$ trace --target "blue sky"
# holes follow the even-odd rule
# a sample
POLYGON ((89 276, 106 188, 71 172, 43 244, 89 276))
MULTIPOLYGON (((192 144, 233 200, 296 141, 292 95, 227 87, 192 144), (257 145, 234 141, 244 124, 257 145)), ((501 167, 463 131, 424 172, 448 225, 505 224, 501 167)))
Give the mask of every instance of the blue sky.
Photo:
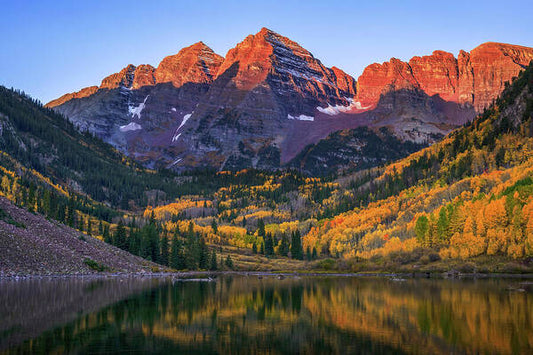
POLYGON ((369 63, 387 61, 391 56, 405 60, 415 55, 427 55, 437 48, 457 54, 460 49, 469 50, 486 41, 494 41, 533 46, 533 1, 448 1, 444 2, 422 1, 340 1, 334 0, 312 1, 227 1, 219 0, 186 1, 122 1, 118 0, 92 1, 0 0, 3 17, 0 23, 0 84, 21 89, 44 102, 87 86, 99 84, 102 78, 119 70, 129 63, 157 65, 164 56, 177 53, 179 49, 201 40, 222 55, 248 35, 267 27, 296 41, 309 50, 327 66, 338 66, 356 78, 369 63))

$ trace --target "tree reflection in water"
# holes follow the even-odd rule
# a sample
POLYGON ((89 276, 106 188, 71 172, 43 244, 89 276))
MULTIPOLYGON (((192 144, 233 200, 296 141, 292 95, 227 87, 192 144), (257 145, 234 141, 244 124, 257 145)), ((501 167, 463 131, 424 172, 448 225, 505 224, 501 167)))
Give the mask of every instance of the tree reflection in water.
POLYGON ((273 277, 220 276, 216 282, 186 282, 166 280, 136 281, 101 280, 99 284, 68 287, 70 280, 61 280, 62 287, 45 287, 43 292, 33 292, 30 284, 25 288, 19 284, 2 284, 2 312, 9 308, 20 313, 20 317, 30 317, 30 313, 21 311, 38 305, 53 310, 48 316, 66 323, 38 333, 22 332, 31 338, 14 345, 13 335, 20 331, 20 322, 2 323, 0 330, 0 349, 9 352, 104 352, 133 351, 166 353, 171 352, 226 353, 461 353, 531 353, 533 349, 533 331, 530 317, 533 313, 533 295, 529 292, 509 292, 508 285, 520 282, 505 280, 411 280, 397 282, 384 278, 324 277, 289 277, 283 280, 273 277), (58 305, 81 299, 84 303, 93 300, 92 306, 77 305, 84 308, 72 319, 66 319, 60 311, 70 311, 58 305))

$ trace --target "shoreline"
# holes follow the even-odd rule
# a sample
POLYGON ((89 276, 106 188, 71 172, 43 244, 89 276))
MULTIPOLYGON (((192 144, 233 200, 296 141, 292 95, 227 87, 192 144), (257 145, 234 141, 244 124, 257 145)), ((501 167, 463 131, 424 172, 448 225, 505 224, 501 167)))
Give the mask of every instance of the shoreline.
POLYGON ((367 272, 350 273, 328 272, 283 271, 179 271, 175 272, 133 273, 129 272, 105 273, 75 274, 37 274, 15 275, 0 275, 0 282, 4 281, 68 279, 108 279, 133 278, 144 279, 148 278, 157 279, 169 278, 186 280, 192 277, 199 276, 204 276, 210 278, 213 276, 229 276, 233 275, 238 276, 275 277, 282 279, 292 277, 354 277, 369 278, 373 277, 382 278, 389 278, 398 280, 409 279, 533 279, 533 273, 451 273, 447 272, 423 273, 367 272))

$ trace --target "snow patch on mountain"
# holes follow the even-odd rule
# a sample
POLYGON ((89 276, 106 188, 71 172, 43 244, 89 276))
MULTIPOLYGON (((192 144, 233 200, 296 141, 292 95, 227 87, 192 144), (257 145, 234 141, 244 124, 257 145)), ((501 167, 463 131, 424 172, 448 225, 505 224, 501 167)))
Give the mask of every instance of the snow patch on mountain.
POLYGON ((317 108, 318 111, 331 116, 338 115, 339 113, 343 113, 352 111, 356 110, 360 111, 363 110, 367 110, 371 106, 363 107, 360 102, 356 101, 351 98, 346 98, 350 103, 348 106, 338 105, 333 106, 328 103, 328 107, 324 108, 319 106, 317 108))
POLYGON ((120 126, 120 131, 123 132, 133 131, 142 129, 141 125, 137 124, 139 123, 132 122, 126 125, 120 126))
POLYGON ((192 115, 194 112, 194 111, 189 114, 184 115, 184 116, 181 123, 177 129, 176 130, 172 139, 172 142, 174 142, 178 140, 178 139, 181 135, 181 133, 178 133, 180 129, 184 126, 187 121, 192 115))
POLYGON ((287 118, 290 120, 310 121, 314 121, 314 117, 305 115, 303 114, 297 116, 293 116, 289 114, 288 114, 287 118))
POLYGON ((175 165, 181 161, 182 159, 183 158, 179 158, 172 163, 167 166, 167 168, 169 168, 175 165))
POLYGON ((148 95, 144 100, 144 101, 137 106, 129 105, 129 112, 132 116, 132 118, 138 117, 136 118, 140 119, 141 117, 141 113, 144 108, 145 108, 145 104, 147 100, 150 95, 148 95))
POLYGON ((182 127, 184 126, 187 121, 192 115, 194 113, 192 113, 184 115, 183 119, 181 123, 176 132, 182 127))

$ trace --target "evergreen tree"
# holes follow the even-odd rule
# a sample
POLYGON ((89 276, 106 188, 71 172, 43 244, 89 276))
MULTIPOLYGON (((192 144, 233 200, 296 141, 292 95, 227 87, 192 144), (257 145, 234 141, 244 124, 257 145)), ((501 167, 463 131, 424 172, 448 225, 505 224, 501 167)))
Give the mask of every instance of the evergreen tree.
POLYGON ((128 246, 125 227, 124 228, 123 222, 124 221, 120 220, 116 230, 115 233, 114 238, 113 236, 115 246, 119 248, 124 250, 128 250, 128 246))
POLYGON ((191 221, 188 228, 186 241, 185 252, 185 259, 186 267, 190 270, 194 270, 198 268, 199 258, 199 242, 197 236, 194 232, 193 224, 191 221))
POLYGON ((159 235, 158 230, 152 219, 150 223, 145 225, 141 230, 141 256, 151 261, 158 262, 160 257, 159 239, 159 235))
POLYGON ((306 249, 306 257, 307 261, 310 261, 312 259, 310 247, 308 246, 306 249))
POLYGON ((312 252, 312 258, 314 261, 317 257, 317 252, 316 247, 313 247, 312 252))
POLYGON ((171 267, 178 270, 181 269, 185 268, 182 251, 182 244, 178 236, 179 230, 179 228, 176 228, 176 230, 173 236, 172 241, 170 257, 170 267, 171 267))
POLYGON ((112 239, 109 232, 109 227, 107 224, 103 229, 103 238, 105 242, 109 244, 113 244, 112 241, 112 239))
POLYGON ((130 231, 128 241, 129 239, 129 250, 132 254, 139 255, 140 255, 141 251, 140 250, 141 244, 140 235, 138 231, 137 230, 136 232, 134 227, 130 227, 130 231))
POLYGON ((199 259, 198 263, 200 269, 208 269, 210 265, 209 252, 209 251, 204 238, 202 237, 199 242, 199 259))
POLYGON ((288 256, 289 250, 289 243, 287 235, 284 232, 281 239, 281 242, 279 248, 279 254, 282 256, 288 256))
POLYGON ((263 241, 260 246, 260 254, 264 255, 265 253, 265 246, 263 241))
POLYGON ((258 225, 257 232, 258 236, 263 237, 264 237, 266 233, 265 230, 265 225, 263 219, 259 219, 258 221, 258 225))
POLYGON ((233 269, 234 265, 232 259, 230 255, 228 255, 225 262, 226 267, 230 268, 228 269, 233 269))
POLYGON ((294 259, 303 260, 303 249, 301 243, 301 238, 299 230, 294 231, 296 232, 292 232, 291 239, 291 257, 294 259))
POLYGON ((210 266, 210 270, 214 271, 218 270, 217 258, 215 250, 213 249, 211 256, 210 266))
POLYGON ((257 245, 255 241, 254 241, 252 246, 252 250, 253 254, 257 254, 258 250, 257 249, 257 245))
POLYGON ((272 236, 269 232, 265 237, 265 254, 266 256, 270 256, 274 255, 274 244, 272 236))
POLYGON ((164 232, 162 237, 161 240, 161 254, 159 262, 163 265, 169 266, 169 247, 168 238, 166 234, 166 232, 164 232))

